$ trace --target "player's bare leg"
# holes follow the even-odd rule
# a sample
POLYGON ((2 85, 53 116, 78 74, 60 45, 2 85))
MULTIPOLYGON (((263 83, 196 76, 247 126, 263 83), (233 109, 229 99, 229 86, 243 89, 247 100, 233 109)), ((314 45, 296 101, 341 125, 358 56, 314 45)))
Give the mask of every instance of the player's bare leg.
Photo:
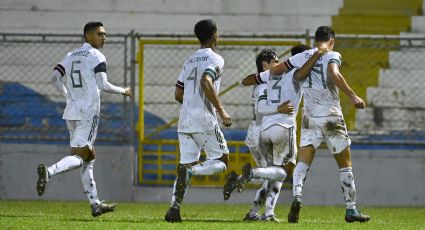
POLYGON ((310 146, 305 146, 301 147, 298 153, 298 162, 294 170, 293 175, 293 193, 294 199, 291 205, 290 211, 288 215, 288 223, 298 223, 299 219, 299 214, 302 204, 302 193, 303 185, 305 181, 307 173, 312 162, 314 158, 315 150, 314 146, 308 145, 310 146))
POLYGON ((356 204, 356 192, 353 173, 352 170, 352 165, 350 149, 349 146, 340 153, 333 155, 338 165, 340 172, 340 180, 343 193, 346 205, 346 213, 345 218, 346 222, 366 222, 370 220, 370 217, 367 215, 361 214, 360 210, 357 209, 356 204))

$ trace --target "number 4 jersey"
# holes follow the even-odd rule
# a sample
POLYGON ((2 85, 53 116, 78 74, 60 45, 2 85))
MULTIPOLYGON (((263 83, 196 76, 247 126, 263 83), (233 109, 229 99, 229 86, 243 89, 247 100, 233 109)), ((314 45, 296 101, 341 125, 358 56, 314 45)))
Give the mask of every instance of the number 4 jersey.
POLYGON ((95 74, 98 72, 106 72, 106 58, 100 51, 94 48, 89 43, 84 43, 82 46, 67 54, 64 58, 54 69, 58 71, 62 76, 66 75, 66 85, 68 90, 66 107, 63 115, 63 119, 68 120, 89 120, 100 113, 100 96, 98 86, 97 86, 95 74))
MULTIPOLYGON (((331 79, 328 78, 328 64, 333 63, 337 64, 339 67, 341 64, 341 55, 337 52, 328 52, 321 57, 317 62, 307 78, 302 84, 304 95, 304 104, 305 114, 309 117, 339 116, 342 114, 339 97, 339 93, 337 88, 331 79)), ((317 51, 317 47, 313 49, 307 50, 288 59, 285 63, 288 68, 301 68, 304 63, 317 51)))
POLYGON ((215 91, 218 93, 224 64, 224 61, 222 57, 209 48, 201 48, 192 54, 185 62, 177 81, 176 86, 184 90, 183 102, 181 108, 178 126, 178 132, 189 133, 211 131, 218 123, 215 108, 206 97, 200 84, 202 76, 206 74, 212 79, 215 91))

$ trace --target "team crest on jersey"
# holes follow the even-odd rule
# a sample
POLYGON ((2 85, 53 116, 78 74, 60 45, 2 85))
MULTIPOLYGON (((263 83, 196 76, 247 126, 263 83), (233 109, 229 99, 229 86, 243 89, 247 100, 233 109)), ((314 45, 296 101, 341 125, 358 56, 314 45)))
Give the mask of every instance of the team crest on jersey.
POLYGON ((215 69, 215 71, 218 77, 220 77, 222 73, 221 74, 221 70, 219 66, 216 66, 215 69))

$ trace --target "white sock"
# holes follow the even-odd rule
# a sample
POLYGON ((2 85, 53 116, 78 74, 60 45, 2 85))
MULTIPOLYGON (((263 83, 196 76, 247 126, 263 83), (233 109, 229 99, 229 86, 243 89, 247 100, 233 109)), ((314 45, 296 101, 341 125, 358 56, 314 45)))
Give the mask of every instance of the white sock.
POLYGON ((269 186, 269 191, 266 199, 265 206, 265 216, 273 216, 275 215, 274 211, 280 192, 281 188, 283 183, 280 181, 272 181, 270 182, 269 182, 271 186, 269 186))
POLYGON ((261 187, 257 190, 254 201, 253 200, 252 207, 249 214, 250 216, 254 216, 258 214, 259 210, 261 207, 265 202, 267 195, 267 193, 269 182, 268 180, 264 180, 261 187))
POLYGON ((83 163, 82 159, 78 156, 74 155, 70 156, 66 156, 56 163, 47 168, 49 176, 49 177, 65 172, 81 167, 83 163))
POLYGON ((87 196, 90 202, 90 204, 99 204, 100 202, 97 195, 97 190, 95 181, 93 175, 93 169, 95 160, 93 160, 89 162, 84 162, 81 168, 80 169, 80 176, 85 192, 84 192, 87 196))
POLYGON ((294 170, 293 175, 293 194, 294 198, 296 196, 302 197, 302 194, 303 184, 306 178, 307 173, 309 169, 309 166, 306 164, 302 162, 298 162, 294 170))
POLYGON ((177 197, 176 194, 176 187, 177 179, 174 181, 173 188, 171 203, 171 207, 176 208, 180 208, 182 202, 184 198, 187 193, 189 187, 190 181, 190 179, 188 183, 187 183, 183 197, 177 197))
POLYGON ((356 191, 355 187, 354 178, 351 167, 346 167, 348 168, 341 168, 340 171, 340 180, 345 201, 346 205, 346 209, 355 209, 356 207, 356 191))
POLYGON ((208 160, 204 162, 193 166, 191 167, 192 171, 192 175, 212 175, 218 173, 224 172, 226 170, 226 166, 224 162, 219 160, 208 160))
POLYGON ((261 168, 256 168, 252 169, 253 177, 253 178, 260 179, 266 179, 279 181, 283 181, 287 174, 283 168, 278 166, 269 166, 271 167, 261 168))

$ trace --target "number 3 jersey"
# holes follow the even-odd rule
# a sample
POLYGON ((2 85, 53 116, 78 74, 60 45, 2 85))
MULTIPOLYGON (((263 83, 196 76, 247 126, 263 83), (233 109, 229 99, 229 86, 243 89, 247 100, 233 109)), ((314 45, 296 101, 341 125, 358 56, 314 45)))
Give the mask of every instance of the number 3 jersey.
POLYGON ((273 125, 279 125, 283 127, 288 128, 292 127, 296 125, 296 117, 302 95, 302 91, 300 85, 300 83, 293 79, 293 74, 295 70, 289 72, 281 75, 271 75, 269 70, 261 73, 256 78, 257 83, 267 83, 266 95, 260 93, 258 107, 259 113, 264 115, 262 119, 261 130, 264 130, 268 128, 273 125), (277 109, 279 105, 289 100, 289 104, 293 105, 294 109, 294 113, 288 114, 276 113, 277 109), (264 97, 266 98, 266 102, 260 100, 264 97))
POLYGON ((205 95, 200 84, 202 76, 206 74, 212 79, 214 88, 218 95, 224 63, 224 61, 222 57, 209 48, 200 48, 187 59, 179 76, 176 86, 184 90, 183 102, 181 108, 178 126, 178 132, 189 133, 211 131, 218 125, 215 108, 205 95))
MULTIPOLYGON (((337 88, 331 79, 328 78, 328 63, 334 63, 340 66, 341 64, 341 55, 337 52, 328 52, 321 57, 316 63, 306 80, 301 84, 304 92, 304 104, 305 114, 309 117, 341 116, 342 114, 339 97, 339 93, 337 88)), ((313 49, 307 50, 301 53, 291 57, 284 63, 289 69, 296 68, 301 68, 304 63, 317 51, 317 47, 313 49)))
POLYGON ((63 116, 63 119, 68 120, 89 120, 100 113, 100 96, 98 86, 97 86, 95 74, 98 72, 106 72, 106 58, 100 51, 94 48, 89 43, 84 43, 82 46, 67 54, 64 58, 54 69, 58 71, 62 76, 66 75, 67 101, 63 116))

